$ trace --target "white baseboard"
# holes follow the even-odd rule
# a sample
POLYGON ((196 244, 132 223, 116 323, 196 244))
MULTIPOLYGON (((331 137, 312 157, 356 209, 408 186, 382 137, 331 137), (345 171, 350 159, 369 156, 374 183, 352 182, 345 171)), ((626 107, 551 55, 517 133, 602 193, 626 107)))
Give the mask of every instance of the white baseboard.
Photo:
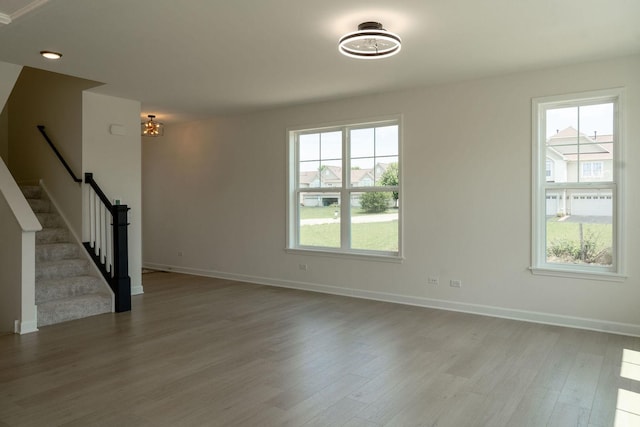
POLYGON ((452 301, 364 290, 327 285, 270 278, 183 267, 151 263, 144 263, 142 268, 239 281, 265 285, 331 294, 365 299, 431 308, 509 319, 566 327, 640 337, 640 325, 569 316, 540 312, 512 309, 485 305, 464 303, 452 301))
POLYGON ((143 286, 141 285, 131 286, 131 295, 139 295, 144 294, 143 286))
POLYGON ((21 335, 38 331, 37 324, 37 320, 25 321, 18 321, 16 320, 15 330, 14 332, 21 335))

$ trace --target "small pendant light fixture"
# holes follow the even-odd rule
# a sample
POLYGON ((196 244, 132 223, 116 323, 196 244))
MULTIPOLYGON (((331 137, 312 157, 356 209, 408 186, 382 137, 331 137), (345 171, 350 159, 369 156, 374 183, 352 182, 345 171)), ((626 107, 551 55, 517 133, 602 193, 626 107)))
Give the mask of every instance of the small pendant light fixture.
POLYGON ((154 121, 156 115, 148 115, 149 120, 141 123, 142 136, 146 136, 153 137, 163 136, 164 130, 164 124, 160 122, 154 121))
POLYGON ((401 49, 401 38, 396 34, 390 32, 383 28, 382 24, 377 22, 364 22, 358 26, 358 31, 352 32, 345 35, 339 40, 339 51, 344 55, 355 58, 365 58, 365 59, 390 57, 398 53, 401 49))

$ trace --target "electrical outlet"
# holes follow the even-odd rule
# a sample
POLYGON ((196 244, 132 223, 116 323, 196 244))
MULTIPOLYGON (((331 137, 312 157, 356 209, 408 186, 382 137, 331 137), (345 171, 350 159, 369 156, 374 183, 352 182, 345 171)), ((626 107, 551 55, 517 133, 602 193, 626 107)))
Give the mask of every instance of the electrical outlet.
POLYGON ((299 270, 305 271, 309 271, 307 270, 309 269, 307 264, 299 264, 298 266, 299 270))
POLYGON ((182 251, 178 251, 177 253, 178 257, 182 257, 183 256, 183 252, 182 251))
POLYGON ((461 288, 461 280, 450 280, 450 287, 461 288))
POLYGON ((439 278, 437 277, 428 277, 428 284, 433 285, 438 285, 439 283, 439 278))

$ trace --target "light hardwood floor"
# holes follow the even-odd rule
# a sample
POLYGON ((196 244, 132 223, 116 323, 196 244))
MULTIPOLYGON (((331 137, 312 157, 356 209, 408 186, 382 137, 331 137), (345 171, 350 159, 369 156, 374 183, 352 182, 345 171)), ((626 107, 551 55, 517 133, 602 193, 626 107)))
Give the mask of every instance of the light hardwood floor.
POLYGON ((206 278, 159 272, 144 275, 145 295, 134 297, 131 313, 108 314, 46 327, 33 334, 0 336, 0 426, 351 426, 610 426, 628 420, 638 423, 640 410, 640 339, 630 337, 270 287, 206 278), (624 356, 625 377, 620 376, 624 356))

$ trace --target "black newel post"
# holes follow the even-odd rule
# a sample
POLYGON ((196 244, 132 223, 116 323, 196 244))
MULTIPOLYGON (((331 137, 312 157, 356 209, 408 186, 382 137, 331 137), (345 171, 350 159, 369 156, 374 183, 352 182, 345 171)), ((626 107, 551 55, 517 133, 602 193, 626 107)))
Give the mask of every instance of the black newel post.
POLYGON ((122 312, 131 310, 131 282, 128 273, 128 259, 127 212, 129 208, 125 205, 112 205, 113 221, 113 247, 114 251, 113 278, 113 285, 117 292, 115 292, 115 312, 122 312))

